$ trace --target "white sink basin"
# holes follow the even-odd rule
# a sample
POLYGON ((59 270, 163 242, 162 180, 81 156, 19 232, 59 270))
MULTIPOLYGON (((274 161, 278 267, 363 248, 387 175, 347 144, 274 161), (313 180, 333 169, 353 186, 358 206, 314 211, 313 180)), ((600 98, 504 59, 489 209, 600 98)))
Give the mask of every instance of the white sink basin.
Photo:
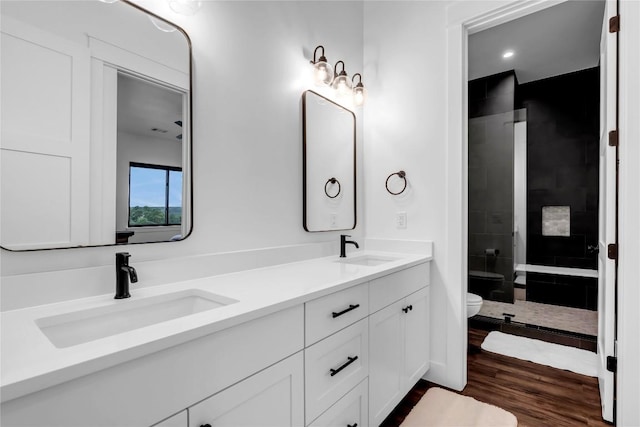
POLYGON ((398 260, 398 258, 387 257, 379 256, 366 255, 350 258, 344 258, 339 260, 338 262, 348 264, 370 266, 377 266, 389 262, 398 260))
POLYGON ((36 324, 52 343, 58 348, 64 348, 103 338, 197 313, 225 306, 238 301, 197 289, 190 289, 173 293, 138 299, 124 301, 120 300, 110 305, 93 309, 83 310, 37 319, 36 324))

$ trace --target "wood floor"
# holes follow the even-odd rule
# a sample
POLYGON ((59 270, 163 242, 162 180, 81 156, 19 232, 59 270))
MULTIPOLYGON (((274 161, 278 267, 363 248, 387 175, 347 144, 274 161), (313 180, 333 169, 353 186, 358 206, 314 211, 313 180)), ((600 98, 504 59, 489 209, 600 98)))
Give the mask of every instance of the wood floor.
MULTIPOLYGON (((480 350, 468 356, 468 382, 462 394, 472 397, 480 401, 498 406, 512 413, 517 417, 519 427, 550 426, 559 427, 568 426, 611 426, 602 420, 597 379, 480 350)), ((383 423, 383 427, 397 427, 429 388, 436 385, 421 380, 383 423)), ((479 347, 488 331, 469 329, 469 343, 473 346, 479 347)))

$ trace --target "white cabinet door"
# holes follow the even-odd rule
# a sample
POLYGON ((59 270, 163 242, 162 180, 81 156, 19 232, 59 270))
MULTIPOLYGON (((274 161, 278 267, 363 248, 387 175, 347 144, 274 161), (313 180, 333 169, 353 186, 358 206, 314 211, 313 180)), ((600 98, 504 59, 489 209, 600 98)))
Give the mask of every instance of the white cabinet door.
POLYGON ((379 425, 415 384, 426 372, 429 366, 429 287, 424 288, 375 313, 370 316, 370 327, 369 419, 372 426, 379 425))
POLYGON ((208 425, 218 427, 253 427, 257 426, 266 427, 304 426, 303 401, 303 356, 300 352, 189 408, 189 427, 198 427, 208 425))
POLYGON ((89 107, 90 61, 88 47, 76 44, 3 15, 0 35, 1 69, 1 130, 0 165, 2 186, 0 193, 2 245, 15 249, 29 249, 35 247, 61 247, 87 244, 89 237, 89 107))
POLYGON ((370 336, 369 373, 369 418, 371 425, 378 426, 400 400, 404 394, 402 387, 402 381, 404 370, 403 351, 404 346, 403 329, 404 314, 402 310, 405 300, 401 300, 371 315, 369 319, 370 336))
POLYGON ((428 371, 429 365, 429 287, 426 287, 421 290, 407 297, 405 301, 405 306, 411 308, 404 316, 405 335, 404 350, 405 371, 404 374, 404 381, 407 388, 411 387, 428 371))

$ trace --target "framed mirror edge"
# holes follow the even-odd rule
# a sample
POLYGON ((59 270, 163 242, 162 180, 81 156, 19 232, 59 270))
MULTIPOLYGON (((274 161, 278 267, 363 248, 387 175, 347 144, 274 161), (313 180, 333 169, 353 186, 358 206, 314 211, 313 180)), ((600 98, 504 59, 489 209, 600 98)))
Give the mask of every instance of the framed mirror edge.
POLYGON ((16 249, 8 248, 0 244, 0 250, 10 252, 20 253, 31 252, 61 250, 67 250, 104 247, 120 247, 132 245, 136 245, 162 243, 173 243, 183 241, 189 237, 193 231, 193 190, 194 186, 193 171, 193 157, 192 153, 193 149, 193 49, 191 39, 186 31, 180 26, 168 20, 129 0, 120 0, 120 2, 167 24, 176 28, 185 38, 188 48, 188 65, 189 77, 188 79, 189 91, 187 95, 188 117, 188 145, 186 150, 189 155, 185 164, 189 170, 188 185, 189 189, 188 198, 188 230, 185 236, 177 240, 160 241, 144 242, 110 243, 90 245, 65 246, 40 248, 16 249))
POLYGON ((302 170, 303 180, 302 186, 303 192, 303 227, 306 232, 313 233, 321 233, 341 231, 354 230, 357 226, 357 152, 356 117, 355 113, 344 106, 310 89, 302 92, 302 124, 303 148, 302 152, 303 156, 303 166, 302 170), (310 230, 308 225, 307 218, 308 211, 307 202, 307 143, 306 132, 307 128, 306 109, 306 101, 307 93, 311 93, 350 113, 353 118, 353 209, 353 214, 354 218, 352 227, 346 228, 341 228, 322 230, 310 230))

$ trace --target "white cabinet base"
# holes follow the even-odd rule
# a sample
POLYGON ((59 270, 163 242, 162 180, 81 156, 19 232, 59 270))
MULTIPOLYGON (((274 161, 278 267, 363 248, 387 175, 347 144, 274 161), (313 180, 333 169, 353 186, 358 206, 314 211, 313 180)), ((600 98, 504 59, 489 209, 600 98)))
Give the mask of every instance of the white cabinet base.
POLYGON ((207 424, 218 427, 287 427, 302 426, 304 422, 303 409, 303 356, 301 351, 292 356, 189 408, 189 427, 199 427, 207 424))

